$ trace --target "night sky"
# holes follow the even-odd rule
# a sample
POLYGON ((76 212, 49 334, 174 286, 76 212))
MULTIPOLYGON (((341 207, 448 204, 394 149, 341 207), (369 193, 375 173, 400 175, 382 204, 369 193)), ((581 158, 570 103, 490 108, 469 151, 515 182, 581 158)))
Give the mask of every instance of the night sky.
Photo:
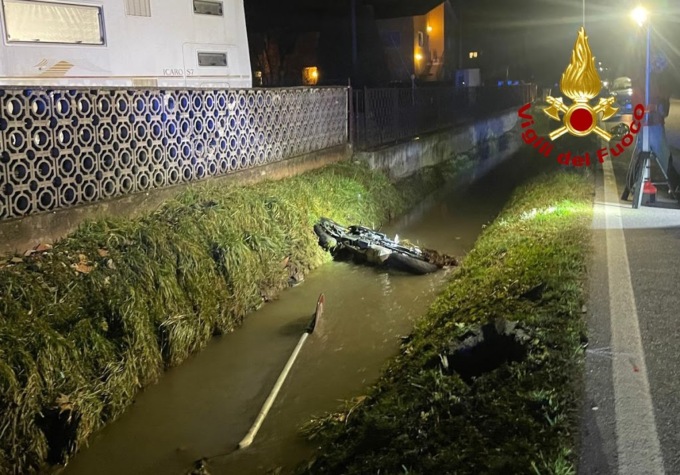
MULTIPOLYGON (((462 15, 464 32, 463 51, 480 50, 499 68, 509 67, 512 75, 544 84, 557 82, 569 62, 571 50, 583 20, 582 0, 452 0, 455 9, 462 15)), ((610 76, 630 75, 630 58, 644 51, 644 37, 641 30, 628 15, 638 2, 634 0, 586 0, 585 24, 591 47, 597 60, 610 69, 610 76)), ((304 29, 313 28, 316 21, 329 16, 341 17, 348 15, 348 0, 245 0, 250 26, 261 29, 278 22, 286 22, 304 29)), ((653 14, 653 44, 663 49, 669 58, 673 71, 677 73, 680 69, 680 5, 675 6, 673 0, 649 0, 644 4, 653 14)), ((399 9, 420 3, 433 4, 433 0, 357 0, 358 2, 371 3, 382 9, 393 7, 399 9)))
MULTIPOLYGON (((465 0, 457 3, 462 6, 464 22, 468 38, 487 38, 487 47, 504 46, 512 52, 511 61, 526 65, 529 74, 533 74, 538 82, 549 82, 551 77, 558 80, 569 60, 578 29, 583 24, 583 4, 581 0, 526 0, 522 1, 476 0, 465 0)), ((585 28, 595 57, 611 70, 610 76, 630 75, 630 60, 644 51, 644 32, 630 19, 630 12, 639 2, 627 0, 598 0, 586 2, 585 28)), ((673 68, 680 66, 679 42, 680 19, 678 7, 672 8, 670 1, 659 0, 646 2, 647 7, 653 14, 653 45, 663 48, 673 68)))

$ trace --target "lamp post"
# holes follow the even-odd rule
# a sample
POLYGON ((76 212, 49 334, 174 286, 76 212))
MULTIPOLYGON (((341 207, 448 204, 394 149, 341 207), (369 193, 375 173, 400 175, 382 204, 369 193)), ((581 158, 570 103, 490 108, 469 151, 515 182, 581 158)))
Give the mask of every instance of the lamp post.
POLYGON ((651 28, 648 11, 643 6, 638 6, 631 12, 631 16, 636 23, 641 27, 646 27, 646 44, 645 67, 645 116, 642 131, 642 170, 640 178, 637 182, 633 200, 633 208, 637 208, 641 205, 643 194, 642 189, 645 181, 649 176, 649 160, 650 150, 648 125, 649 124, 650 84, 650 58, 651 28))
POLYGON ((351 40, 352 46, 351 51, 352 73, 352 79, 356 84, 358 72, 358 49, 357 26, 357 13, 356 0, 350 0, 351 16, 351 33, 352 37, 351 40))

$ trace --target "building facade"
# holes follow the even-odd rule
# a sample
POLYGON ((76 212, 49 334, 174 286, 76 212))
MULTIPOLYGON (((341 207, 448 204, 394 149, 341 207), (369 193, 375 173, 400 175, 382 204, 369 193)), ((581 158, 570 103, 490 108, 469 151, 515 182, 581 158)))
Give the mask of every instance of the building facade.
POLYGON ((390 75, 392 82, 409 82, 413 79, 420 81, 448 81, 454 79, 455 71, 459 65, 460 45, 460 24, 450 1, 446 0, 426 11, 420 11, 415 6, 411 15, 391 18, 377 17, 376 21, 384 49, 390 75))

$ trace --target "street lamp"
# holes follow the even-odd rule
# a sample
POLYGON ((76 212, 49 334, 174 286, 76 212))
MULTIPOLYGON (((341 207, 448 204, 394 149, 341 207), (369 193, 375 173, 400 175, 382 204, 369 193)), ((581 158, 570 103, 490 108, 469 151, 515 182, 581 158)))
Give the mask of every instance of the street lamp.
POLYGON ((649 125, 650 83, 650 36, 651 28, 648 11, 642 6, 638 6, 631 12, 631 16, 636 23, 641 27, 646 27, 646 48, 645 71, 645 102, 644 106, 645 110, 645 116, 642 131, 642 148, 643 166, 640 178, 637 183, 633 201, 633 208, 637 208, 641 205, 643 193, 642 188, 645 181, 648 177, 649 169, 649 160, 650 150, 648 125, 649 125))
POLYGON ((647 9, 642 6, 638 6, 631 12, 631 16, 634 21, 637 22, 640 27, 647 22, 649 15, 647 9))
MULTIPOLYGON (((646 27, 646 48, 645 71, 645 111, 648 107, 650 102, 650 46, 651 42, 650 37, 651 28, 648 11, 642 6, 638 6, 631 12, 631 16, 636 23, 641 27, 646 27)), ((646 134, 643 134, 643 151, 649 151, 649 147, 645 147, 645 142, 646 134)), ((645 125, 648 125, 648 112, 645 117, 645 125)))

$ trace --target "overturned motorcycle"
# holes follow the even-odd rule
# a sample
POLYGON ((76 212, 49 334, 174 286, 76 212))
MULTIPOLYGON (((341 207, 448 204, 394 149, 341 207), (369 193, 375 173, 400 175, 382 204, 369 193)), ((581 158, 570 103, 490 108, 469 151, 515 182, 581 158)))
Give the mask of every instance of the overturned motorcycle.
POLYGON ((327 218, 323 218, 314 226, 314 230, 319 239, 319 244, 325 249, 331 252, 334 258, 341 260, 347 259, 391 268, 420 275, 434 272, 445 267, 454 266, 458 264, 455 258, 430 249, 420 248, 405 242, 400 243, 390 239, 384 234, 362 226, 354 225, 346 228, 327 218))

